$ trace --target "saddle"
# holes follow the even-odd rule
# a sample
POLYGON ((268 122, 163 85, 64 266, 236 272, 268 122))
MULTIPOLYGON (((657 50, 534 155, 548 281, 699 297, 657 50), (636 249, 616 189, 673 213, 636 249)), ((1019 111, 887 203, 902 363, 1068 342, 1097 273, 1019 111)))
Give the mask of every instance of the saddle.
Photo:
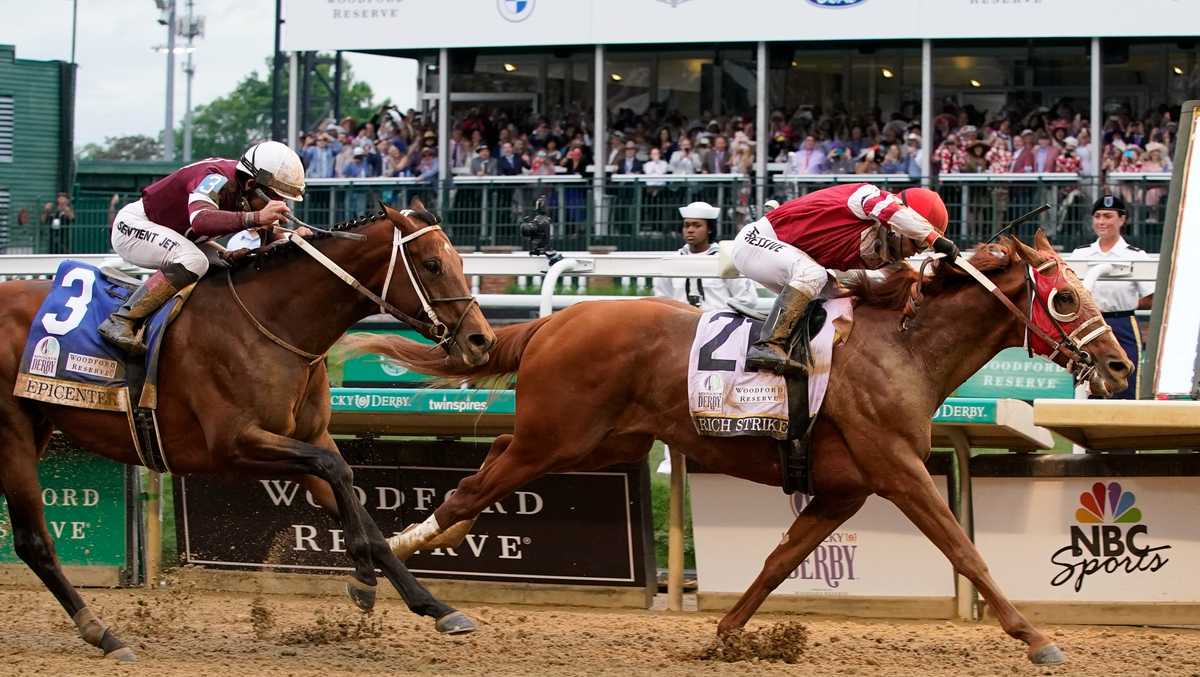
POLYGON ((161 472, 169 470, 162 448, 156 419, 158 367, 163 339, 170 323, 176 318, 195 286, 186 287, 145 321, 143 327, 147 348, 145 358, 130 358, 99 335, 96 327, 112 312, 121 306, 140 282, 112 268, 100 269, 78 261, 64 260, 56 272, 54 286, 34 317, 20 365, 14 389, 15 396, 72 407, 124 413, 128 416, 136 452, 146 467, 161 472))

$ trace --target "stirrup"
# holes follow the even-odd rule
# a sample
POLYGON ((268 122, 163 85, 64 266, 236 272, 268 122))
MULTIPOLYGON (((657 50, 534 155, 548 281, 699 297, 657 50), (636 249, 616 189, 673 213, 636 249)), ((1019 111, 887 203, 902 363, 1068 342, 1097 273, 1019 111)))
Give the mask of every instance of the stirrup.
POLYGON ((783 358, 768 349, 752 347, 747 353, 745 361, 745 371, 771 372, 788 377, 808 377, 808 366, 789 358, 783 358))

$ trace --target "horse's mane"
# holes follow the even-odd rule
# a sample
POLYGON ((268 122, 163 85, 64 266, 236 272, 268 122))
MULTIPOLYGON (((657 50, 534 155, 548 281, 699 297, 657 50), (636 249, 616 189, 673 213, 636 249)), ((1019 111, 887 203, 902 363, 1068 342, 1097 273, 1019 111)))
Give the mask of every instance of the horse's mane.
MULTIPOLYGON (((235 271, 250 266, 260 270, 265 264, 274 261, 286 260, 299 251, 300 247, 288 240, 280 240, 253 250, 247 254, 234 259, 230 266, 235 271)), ((329 231, 352 231, 382 219, 389 219, 384 203, 380 203, 380 209, 376 212, 360 215, 329 227, 329 231)), ((427 225, 437 225, 441 221, 431 212, 424 209, 407 209, 407 213, 427 225)), ((314 242, 329 239, 334 236, 321 232, 315 232, 306 239, 310 242, 314 242)))
MULTIPOLYGON (((913 284, 921 279, 921 273, 905 264, 882 279, 873 279, 860 272, 846 285, 851 295, 856 297, 861 305, 897 310, 904 309, 913 284)), ((980 245, 969 260, 976 268, 986 274, 1006 270, 1019 259, 1014 247, 1007 244, 980 245)), ((921 288, 923 295, 930 296, 959 288, 973 280, 967 273, 954 266, 938 264, 935 273, 925 281, 921 288)))

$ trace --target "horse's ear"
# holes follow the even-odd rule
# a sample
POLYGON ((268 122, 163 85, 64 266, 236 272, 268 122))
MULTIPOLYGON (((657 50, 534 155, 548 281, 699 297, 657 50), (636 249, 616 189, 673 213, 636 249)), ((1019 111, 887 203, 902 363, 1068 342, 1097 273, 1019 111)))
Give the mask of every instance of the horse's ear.
POLYGON ((422 200, 418 197, 414 196, 410 201, 409 208, 415 211, 422 212, 427 211, 425 206, 422 200))
POLYGON ((1039 228, 1036 233, 1034 239, 1034 247, 1041 252, 1054 253, 1056 252, 1048 237, 1042 228, 1039 228))
MULTIPOLYGON (((1027 245, 1023 242, 1017 236, 1013 235, 1010 239, 1017 252, 1020 257, 1035 268, 1043 264, 1047 257, 1040 251, 1027 245)), ((1043 233, 1042 238, 1046 239, 1043 233)))

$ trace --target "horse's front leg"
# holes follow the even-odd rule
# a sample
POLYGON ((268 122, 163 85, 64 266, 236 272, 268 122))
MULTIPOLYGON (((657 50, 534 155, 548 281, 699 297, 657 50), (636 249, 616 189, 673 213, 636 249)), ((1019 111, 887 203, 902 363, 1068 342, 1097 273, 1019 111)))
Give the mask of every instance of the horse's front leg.
POLYGON ((917 452, 911 450, 903 452, 889 452, 888 456, 892 461, 877 492, 895 504, 947 557, 956 571, 970 580, 977 588, 996 614, 1000 624, 1009 635, 1028 644, 1027 655, 1034 664, 1057 664, 1066 661, 1063 652, 1047 637, 1033 626, 1004 595, 989 573, 987 565, 954 516, 947 503, 943 500, 917 452))
POLYGON ((718 633, 723 634, 742 628, 749 620, 769 595, 822 542, 835 530, 860 509, 866 499, 866 495, 839 496, 817 495, 796 518, 783 540, 768 557, 761 572, 735 605, 722 619, 718 627, 718 633))

